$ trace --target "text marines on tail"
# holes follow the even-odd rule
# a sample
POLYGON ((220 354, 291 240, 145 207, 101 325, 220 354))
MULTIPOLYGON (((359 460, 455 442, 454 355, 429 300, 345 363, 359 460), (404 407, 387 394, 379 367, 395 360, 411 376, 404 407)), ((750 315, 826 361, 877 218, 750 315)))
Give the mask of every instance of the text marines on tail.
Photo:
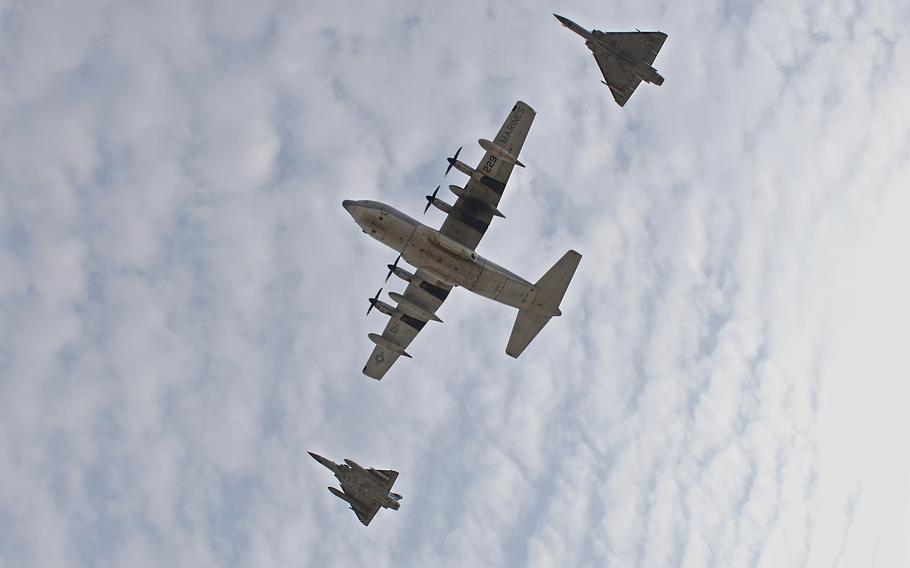
POLYGON ((585 44, 592 52, 605 79, 603 83, 609 87, 617 103, 621 106, 625 104, 642 81, 658 85, 663 84, 664 78, 651 66, 667 37, 664 32, 604 32, 597 30, 588 31, 567 18, 554 14, 561 24, 585 39, 585 44))
POLYGON ((389 293, 396 306, 379 300, 381 290, 371 299, 367 314, 374 308, 391 317, 382 335, 372 333, 368 336, 376 345, 363 370, 365 375, 380 380, 399 356, 411 357, 405 350, 428 321, 442 322, 435 314, 453 287, 458 286, 519 310, 506 350, 511 357, 518 357, 552 317, 561 315, 560 304, 582 256, 571 249, 536 282, 532 283, 477 254, 475 250, 494 217, 505 217, 497 208, 514 165, 523 166, 517 159, 536 112, 518 100, 493 141, 482 139, 478 142, 486 152, 476 169, 458 160, 460 149, 448 161, 447 174, 453 167, 470 177, 464 187, 448 186, 457 199, 453 205, 437 197, 438 187, 428 198, 424 214, 431 205, 448 214, 439 231, 424 225, 394 208, 380 202, 344 200, 343 205, 365 233, 400 253, 389 269, 386 281, 393 274, 409 283, 403 294, 389 293), (418 269, 412 273, 398 266, 401 258, 418 269))

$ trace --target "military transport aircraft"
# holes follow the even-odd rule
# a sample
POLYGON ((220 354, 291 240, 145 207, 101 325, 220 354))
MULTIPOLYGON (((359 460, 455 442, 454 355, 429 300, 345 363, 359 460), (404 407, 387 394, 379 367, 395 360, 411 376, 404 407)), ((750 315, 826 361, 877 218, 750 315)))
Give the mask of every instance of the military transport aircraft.
POLYGON ((365 375, 380 380, 399 356, 411 357, 405 350, 428 321, 441 322, 436 312, 454 286, 459 286, 519 310, 506 350, 511 357, 518 357, 551 318, 561 314, 559 305, 581 258, 580 253, 570 250, 539 280, 533 284, 477 254, 475 250, 494 216, 504 217, 498 206, 513 167, 522 165, 518 156, 536 112, 524 102, 518 100, 493 141, 482 139, 478 142, 486 152, 476 170, 458 160, 459 149, 448 162, 447 174, 453 167, 471 177, 464 187, 448 186, 458 198, 454 206, 436 197, 439 187, 430 195, 424 213, 433 205, 448 215, 439 231, 424 225, 392 207, 379 202, 344 200, 343 205, 365 233, 399 252, 399 257, 390 266, 386 281, 394 274, 409 283, 404 294, 388 293, 398 305, 392 306, 379 299, 380 291, 371 299, 367 314, 374 308, 391 317, 381 336, 372 332, 368 337, 376 345, 363 370, 365 375), (418 269, 413 274, 397 265, 401 258, 418 269))
POLYGON ((621 106, 625 104, 642 80, 660 86, 665 79, 651 66, 667 37, 663 32, 604 32, 597 30, 588 31, 567 18, 553 14, 563 25, 584 38, 586 45, 592 52, 605 79, 603 83, 609 87, 617 103, 621 106))
POLYGON ((329 491, 334 495, 347 502, 363 525, 368 526, 380 507, 398 510, 402 496, 390 491, 398 476, 398 472, 391 470, 377 470, 372 468, 366 469, 352 460, 344 459, 345 464, 337 464, 313 452, 308 452, 315 460, 333 472, 341 485, 341 491, 334 487, 328 487, 329 491))

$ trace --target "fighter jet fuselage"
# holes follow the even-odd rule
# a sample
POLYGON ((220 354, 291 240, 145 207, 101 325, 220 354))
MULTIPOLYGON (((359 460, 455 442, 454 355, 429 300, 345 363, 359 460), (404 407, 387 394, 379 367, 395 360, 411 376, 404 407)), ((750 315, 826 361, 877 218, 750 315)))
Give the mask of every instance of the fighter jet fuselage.
MULTIPOLYGON (((460 286, 477 294, 503 304, 544 316, 560 316, 560 310, 535 301, 536 287, 523 278, 479 255, 473 250, 385 204, 373 201, 357 201, 345 200, 343 205, 365 233, 400 253, 407 262, 444 283, 455 286, 460 286)), ((385 311, 389 306, 383 305, 381 309, 385 311)))
POLYGON ((604 84, 610 88, 617 103, 623 107, 642 80, 660 86, 665 80, 652 65, 668 35, 662 32, 603 32, 597 29, 589 31, 567 18, 554 14, 562 25, 583 38, 587 47, 593 54, 604 77, 604 84))
POLYGON ((380 470, 364 468, 352 460, 345 459, 343 464, 337 464, 313 452, 308 452, 314 459, 333 473, 340 483, 342 489, 328 487, 329 491, 337 497, 347 502, 357 515, 362 524, 368 525, 379 508, 398 510, 402 496, 389 491, 397 478, 398 473, 392 470, 380 470))

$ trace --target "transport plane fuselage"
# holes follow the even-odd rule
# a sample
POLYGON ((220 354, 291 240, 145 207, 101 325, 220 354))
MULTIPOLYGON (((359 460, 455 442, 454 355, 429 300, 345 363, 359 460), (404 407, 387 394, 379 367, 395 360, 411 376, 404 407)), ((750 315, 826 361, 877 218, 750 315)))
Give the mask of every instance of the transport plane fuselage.
POLYGON ((365 233, 400 253, 407 263, 420 269, 442 282, 455 286, 460 286, 477 294, 509 306, 547 316, 561 315, 559 309, 535 302, 535 285, 506 269, 482 257, 466 246, 421 223, 392 207, 379 202, 366 200, 344 200, 343 205, 365 233))

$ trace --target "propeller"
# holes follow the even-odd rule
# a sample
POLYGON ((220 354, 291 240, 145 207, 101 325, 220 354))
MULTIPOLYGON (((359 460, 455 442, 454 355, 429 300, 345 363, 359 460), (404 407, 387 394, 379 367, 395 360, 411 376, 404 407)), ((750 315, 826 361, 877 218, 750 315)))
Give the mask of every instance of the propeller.
POLYGON ((433 195, 429 195, 425 196, 428 202, 427 206, 425 208, 424 213, 425 215, 432 204, 433 201, 436 197, 437 193, 441 186, 437 186, 437 187, 432 194, 433 195))
POLYGON ((394 272, 401 257, 401 255, 399 255, 396 259, 393 264, 390 264, 386 266, 390 269, 385 279, 386 284, 387 283, 389 279, 394 272))
POLYGON ((366 313, 368 315, 375 306, 382 291, 381 287, 374 297, 369 299, 370 305, 366 313))
POLYGON ((448 158, 447 162, 448 160, 449 165, 446 170, 445 175, 447 175, 450 171, 458 157, 462 147, 459 147, 455 154, 452 158, 448 158))

